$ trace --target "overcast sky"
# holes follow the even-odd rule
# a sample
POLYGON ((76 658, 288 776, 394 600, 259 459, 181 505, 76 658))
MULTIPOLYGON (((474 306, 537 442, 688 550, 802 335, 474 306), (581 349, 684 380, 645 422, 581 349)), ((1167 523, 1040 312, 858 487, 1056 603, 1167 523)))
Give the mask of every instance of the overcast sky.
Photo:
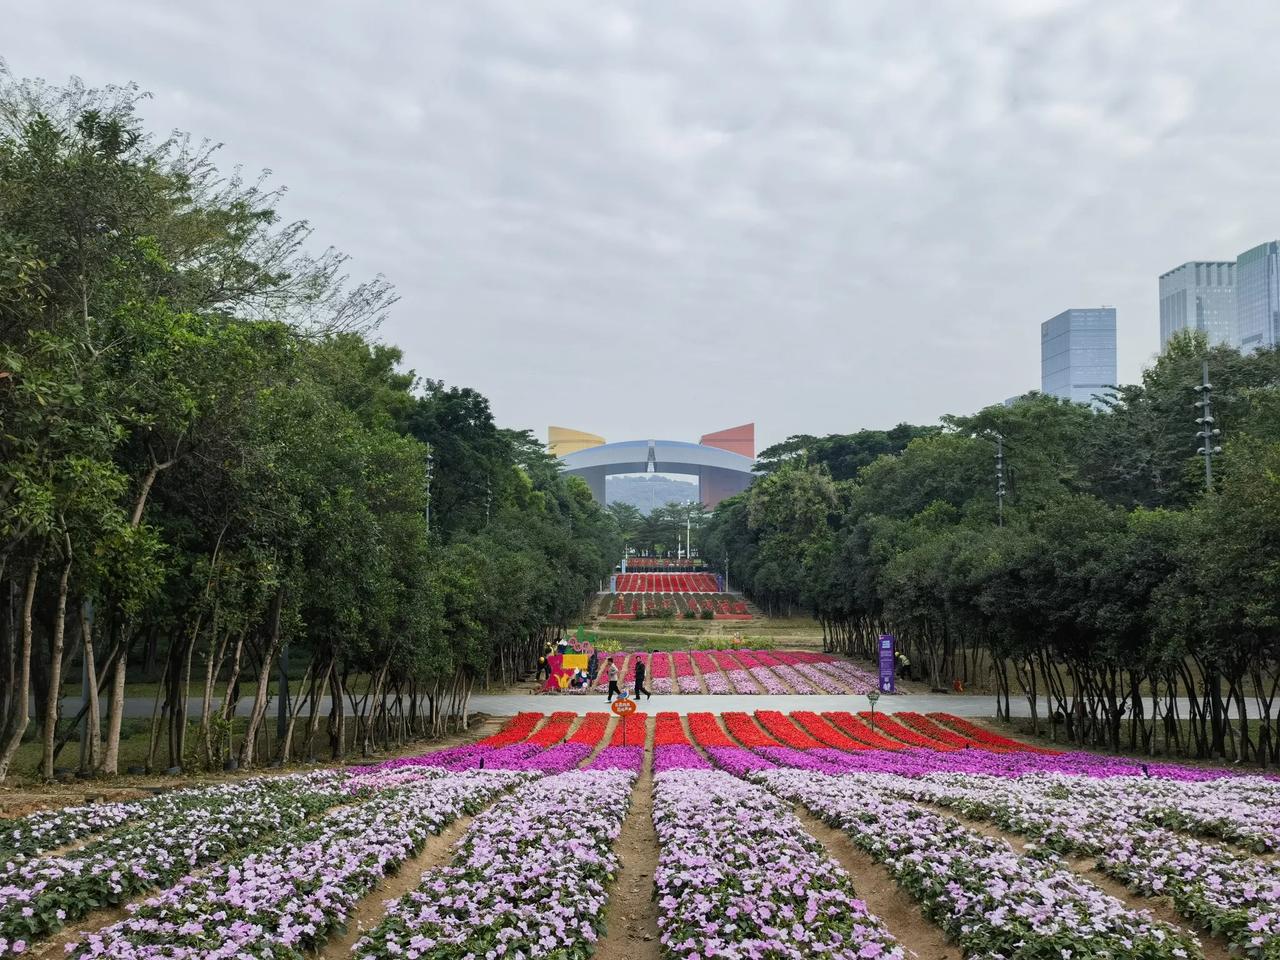
POLYGON ((678 2, 674 0, 376 3, 102 1, 5 4, 3 56, 15 74, 61 81, 73 73, 93 85, 134 80, 155 95, 143 112, 153 130, 183 129, 224 142, 223 164, 268 169, 290 189, 283 213, 312 220, 319 238, 352 254, 357 273, 385 273, 403 297, 382 332, 420 373, 487 393, 502 424, 544 431, 553 422, 621 439, 685 438, 755 419, 762 445, 797 432, 842 432, 969 411, 1039 385, 1039 322, 1070 306, 1116 305, 1120 323, 1120 379, 1133 381, 1158 347, 1157 274, 1190 259, 1227 258, 1280 234, 1280 58, 1270 52, 1280 31, 1280 4, 1145 2, 678 2))

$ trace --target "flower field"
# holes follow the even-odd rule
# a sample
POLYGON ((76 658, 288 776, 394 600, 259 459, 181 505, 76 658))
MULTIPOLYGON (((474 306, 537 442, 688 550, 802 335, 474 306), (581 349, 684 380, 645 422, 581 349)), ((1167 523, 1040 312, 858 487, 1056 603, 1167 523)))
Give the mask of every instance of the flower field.
MULTIPOLYGON (((628 688, 634 684, 635 666, 642 657, 649 666, 646 685, 653 694, 848 694, 863 695, 877 688, 878 679, 871 671, 833 655, 811 651, 766 651, 737 650, 733 651, 689 651, 613 654, 619 666, 620 682, 628 688)), ((607 670, 603 663, 595 684, 589 688, 565 689, 564 694, 603 694, 607 688, 607 670)))
MULTIPOLYGON (((1238 773, 1039 749, 946 714, 760 711, 749 713, 519 714, 491 735, 467 744, 363 767, 196 787, 138 801, 42 812, 0 824, 0 957, 43 952, 50 937, 61 936, 72 959, 312 958, 353 923, 351 958, 589 957, 614 927, 606 921, 623 858, 621 846, 640 792, 651 801, 656 867, 641 876, 653 913, 651 939, 625 944, 636 957, 905 958, 911 956, 921 924, 956 944, 965 958, 1196 960, 1209 955, 1280 959, 1280 780, 1238 773), (799 809, 828 823, 864 858, 851 862, 796 815, 799 809), (454 822, 461 838, 450 848, 425 845, 454 822), (389 875, 410 870, 393 900, 380 893, 389 875), (1089 865, 1114 883, 1105 890, 1090 879, 1089 865)), ((669 679, 678 684, 682 661, 671 655, 669 679)))

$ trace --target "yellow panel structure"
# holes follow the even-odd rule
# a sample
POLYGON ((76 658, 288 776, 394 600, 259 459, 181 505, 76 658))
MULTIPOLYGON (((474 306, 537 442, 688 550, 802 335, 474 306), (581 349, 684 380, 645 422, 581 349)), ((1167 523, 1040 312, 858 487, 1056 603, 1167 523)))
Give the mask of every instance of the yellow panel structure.
POLYGON ((589 433, 558 426, 548 426, 548 449, 553 456, 559 458, 586 449, 602 445, 606 442, 603 437, 589 433))

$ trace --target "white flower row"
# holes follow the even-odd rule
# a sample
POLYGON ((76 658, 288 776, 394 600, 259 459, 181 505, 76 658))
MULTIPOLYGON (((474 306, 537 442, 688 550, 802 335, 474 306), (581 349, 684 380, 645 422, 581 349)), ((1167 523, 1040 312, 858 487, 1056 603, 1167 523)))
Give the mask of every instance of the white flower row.
POLYGON ((752 775, 780 795, 801 802, 829 822, 843 829, 853 841, 887 866, 897 881, 960 946, 967 956, 990 958, 1016 957, 1031 960, 1076 957, 1154 959, 1203 957, 1197 940, 1121 903, 1060 865, 1056 858, 1018 855, 1007 844, 970 832, 955 821, 903 800, 886 798, 873 776, 838 776, 778 769, 752 775))
POLYGON ((4 864, 28 859, 34 856, 66 845, 88 836, 111 829, 127 821, 143 815, 151 801, 132 801, 112 803, 74 806, 36 812, 23 817, 0 822, 0 869, 9 872, 4 864))
POLYGON ((1245 957, 1280 958, 1280 865, 1235 854, 1223 846, 1183 835, 1145 820, 1142 798, 1131 795, 1132 784, 1065 776, 1003 778, 933 775, 917 780, 872 775, 866 782, 897 795, 944 805, 972 818, 991 821, 1010 831, 1035 838, 1055 850, 1095 857, 1103 870, 1147 896, 1168 896, 1180 913, 1204 928, 1223 934, 1245 957))
POLYGON ((214 861, 265 836, 293 826, 343 798, 341 775, 328 774, 258 780, 163 795, 149 810, 145 819, 131 823, 65 856, 46 856, 21 863, 0 881, 0 954, 21 952, 27 945, 100 907, 122 903, 144 892, 173 882, 197 866, 214 861))
POLYGON ((452 864, 427 873, 418 889, 393 904, 382 923, 356 945, 355 956, 363 960, 393 956, 413 960, 425 957, 502 957, 512 960, 552 957, 587 957, 596 941, 606 899, 606 887, 620 864, 612 849, 628 807, 636 774, 620 770, 583 770, 548 777, 528 785, 478 817, 462 841, 452 864))
POLYGON ((130 918, 91 935, 75 947, 75 960, 99 957, 128 960, 162 956, 168 960, 229 960, 233 958, 302 958, 346 922, 360 899, 372 891, 379 880, 419 851, 426 840, 463 814, 475 813, 504 790, 534 778, 525 772, 475 770, 402 780, 402 785, 290 830, 267 849, 181 880, 176 886, 141 905, 130 918))
POLYGON ((786 804, 764 789, 720 771, 679 769, 655 776, 654 821, 661 849, 655 882, 662 942, 670 956, 690 960, 706 957, 830 958, 837 960, 876 957, 901 960, 904 950, 855 893, 850 877, 805 830, 786 804))

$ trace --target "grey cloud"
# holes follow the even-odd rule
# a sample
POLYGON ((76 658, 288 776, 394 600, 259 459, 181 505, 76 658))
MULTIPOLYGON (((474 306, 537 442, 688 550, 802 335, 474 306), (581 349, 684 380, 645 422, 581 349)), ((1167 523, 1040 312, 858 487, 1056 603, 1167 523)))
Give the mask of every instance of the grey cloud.
POLYGON ((1225 257, 1280 233, 1278 135, 1270 122, 1280 65, 1252 53, 1280 24, 1280 7, 1250 0, 1225 13, 1190 2, 778 3, 575 2, 301 3, 177 5, 148 0, 21 5, 8 13, 5 56, 16 73, 101 83, 133 79, 156 94, 145 115, 154 128, 178 127, 225 142, 225 162, 271 168, 290 187, 284 213, 313 219, 320 239, 353 253, 358 270, 386 273, 403 297, 385 332, 420 373, 481 388, 504 422, 538 430, 559 421, 619 438, 659 435, 683 438, 753 418, 765 443, 792 433, 845 430, 972 409, 1038 384, 1039 322, 1069 305, 1117 304, 1121 322, 1121 378, 1134 379, 1157 345, 1156 274, 1190 258, 1225 257))

